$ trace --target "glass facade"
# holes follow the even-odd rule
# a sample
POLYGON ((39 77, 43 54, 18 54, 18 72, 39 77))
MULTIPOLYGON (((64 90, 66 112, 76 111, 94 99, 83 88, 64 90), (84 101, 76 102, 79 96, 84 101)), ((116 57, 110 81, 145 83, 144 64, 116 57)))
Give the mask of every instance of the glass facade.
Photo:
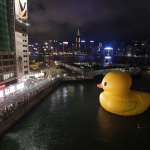
POLYGON ((11 51, 10 44, 10 40, 8 28, 8 24, 7 13, 7 7, 6 0, 0 0, 0 51, 6 51, 4 52, 11 51))

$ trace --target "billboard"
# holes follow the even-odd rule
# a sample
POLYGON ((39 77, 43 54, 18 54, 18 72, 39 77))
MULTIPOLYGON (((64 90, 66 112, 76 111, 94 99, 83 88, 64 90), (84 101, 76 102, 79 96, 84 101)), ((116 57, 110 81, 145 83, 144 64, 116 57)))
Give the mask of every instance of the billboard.
POLYGON ((9 95, 11 93, 15 92, 15 86, 8 86, 10 87, 5 88, 5 95, 9 95))
POLYGON ((3 91, 4 90, 0 90, 0 98, 2 98, 4 96, 3 91))
POLYGON ((16 90, 19 90, 24 88, 24 82, 20 83, 16 85, 16 90))
POLYGON ((15 0, 15 17, 17 20, 21 20, 26 22, 28 19, 28 15, 27 4, 27 0, 15 0))

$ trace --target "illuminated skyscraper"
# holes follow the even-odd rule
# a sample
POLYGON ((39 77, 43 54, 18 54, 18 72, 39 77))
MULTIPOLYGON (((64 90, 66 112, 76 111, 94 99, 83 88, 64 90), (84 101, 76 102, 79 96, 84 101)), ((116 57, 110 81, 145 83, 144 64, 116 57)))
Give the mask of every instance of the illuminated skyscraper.
POLYGON ((107 56, 113 56, 113 48, 111 47, 105 47, 104 50, 104 55, 107 56))
POLYGON ((79 30, 78 30, 76 38, 76 47, 77 51, 80 51, 80 38, 81 34, 80 34, 79 30))
POLYGON ((58 44, 57 40, 49 40, 49 45, 50 53, 53 54, 57 54, 58 52, 58 44))
POLYGON ((54 49, 53 40, 49 40, 49 46, 50 54, 53 54, 54 50, 53 47, 54 49))
POLYGON ((80 50, 82 54, 86 54, 86 44, 85 40, 81 40, 81 46, 80 50))
POLYGON ((67 54, 68 50, 68 42, 63 42, 63 53, 66 54, 67 54))

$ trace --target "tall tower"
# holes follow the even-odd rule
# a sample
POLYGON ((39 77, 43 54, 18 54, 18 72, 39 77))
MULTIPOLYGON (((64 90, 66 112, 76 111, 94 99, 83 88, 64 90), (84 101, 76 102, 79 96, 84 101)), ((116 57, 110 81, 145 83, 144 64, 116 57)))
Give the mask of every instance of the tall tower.
POLYGON ((27 17, 28 13, 27 8, 27 0, 22 1, 14 0, 0 0, 0 85, 5 85, 7 86, 13 83, 20 82, 22 82, 22 79, 29 74, 29 65, 28 46, 28 28, 27 17), (20 9, 24 7, 24 10, 20 9))
POLYGON ((53 44, 53 40, 49 40, 49 49, 51 54, 53 54, 54 50, 53 48, 54 48, 53 44))
POLYGON ((58 45, 57 40, 54 40, 54 54, 57 54, 58 49, 58 45))
POLYGON ((0 85, 4 86, 10 83, 11 82, 16 80, 16 68, 15 63, 16 65, 15 52, 15 48, 14 37, 15 39, 14 32, 14 19, 12 13, 13 15, 13 5, 12 1, 8 0, 0 0, 0 85))
POLYGON ((80 35, 79 29, 76 36, 76 47, 77 51, 80 51, 80 39, 81 33, 80 35))
POLYGON ((50 53, 53 54, 57 54, 58 48, 58 44, 57 40, 49 40, 49 45, 50 53))
POLYGON ((18 82, 22 82, 22 79, 26 76, 28 76, 29 72, 29 63, 28 46, 28 25, 29 27, 28 20, 28 13, 27 0, 22 1, 14 0, 14 8, 15 12, 14 16, 15 24, 15 31, 14 29, 15 35, 15 46, 16 60, 16 64, 17 80, 18 82))

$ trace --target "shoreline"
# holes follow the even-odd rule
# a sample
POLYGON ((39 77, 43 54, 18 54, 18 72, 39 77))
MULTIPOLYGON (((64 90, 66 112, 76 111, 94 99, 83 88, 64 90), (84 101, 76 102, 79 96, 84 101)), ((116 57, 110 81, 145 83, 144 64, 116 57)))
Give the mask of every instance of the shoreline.
POLYGON ((6 132, 18 121, 24 116, 33 108, 49 94, 61 83, 61 80, 59 79, 55 81, 51 84, 50 83, 50 82, 45 85, 44 86, 41 90, 42 91, 38 91, 36 90, 31 97, 21 103, 21 102, 14 108, 16 109, 10 109, 9 112, 5 112, 5 116, 3 121, 1 122, 0 127, 0 136, 1 136, 6 132))

